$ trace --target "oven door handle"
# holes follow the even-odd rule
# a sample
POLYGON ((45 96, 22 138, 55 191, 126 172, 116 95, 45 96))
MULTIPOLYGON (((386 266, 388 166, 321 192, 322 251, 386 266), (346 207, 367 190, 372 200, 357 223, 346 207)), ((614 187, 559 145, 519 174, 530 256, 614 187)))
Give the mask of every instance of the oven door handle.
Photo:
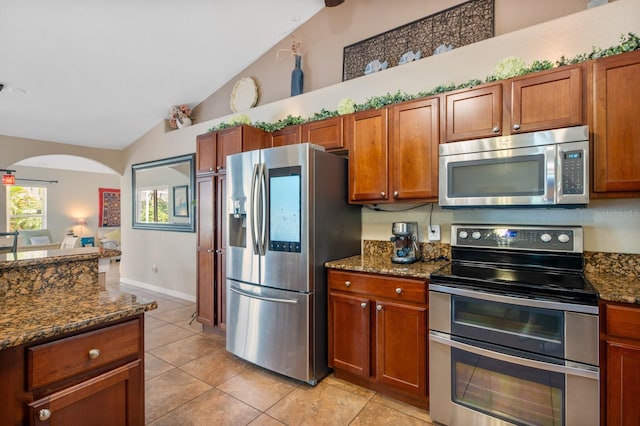
POLYGON ((449 335, 432 330, 430 332, 430 341, 442 344, 451 347, 457 348, 474 354, 514 364, 548 371, 552 371, 564 374, 583 377, 595 380, 599 380, 599 371, 598 367, 588 365, 569 361, 566 361, 566 365, 560 365, 548 363, 501 353, 470 345, 465 343, 453 340, 449 335))
POLYGON ((525 298, 486 292, 479 290, 472 290, 451 285, 443 285, 431 282, 429 285, 429 290, 449 294, 463 296, 481 300, 531 307, 564 311, 568 311, 596 315, 598 314, 598 306, 585 305, 557 302, 545 300, 525 298))

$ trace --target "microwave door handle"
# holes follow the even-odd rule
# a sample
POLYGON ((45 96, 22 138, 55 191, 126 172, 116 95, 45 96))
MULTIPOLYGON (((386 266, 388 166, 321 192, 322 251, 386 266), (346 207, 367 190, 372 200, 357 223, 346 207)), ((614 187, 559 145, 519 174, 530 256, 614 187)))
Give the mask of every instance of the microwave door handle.
POLYGON ((258 203, 256 197, 257 193, 258 177, 258 172, 259 164, 255 164, 253 168, 251 180, 250 204, 251 218, 250 222, 251 236, 251 243, 253 248, 254 254, 259 254, 258 240, 257 233, 256 235, 257 228, 256 224, 258 215, 258 203))
POLYGON ((263 257, 266 253, 266 210, 267 206, 266 201, 266 172, 265 174, 266 167, 264 163, 259 164, 258 185, 259 211, 258 220, 259 218, 258 242, 259 254, 263 257))

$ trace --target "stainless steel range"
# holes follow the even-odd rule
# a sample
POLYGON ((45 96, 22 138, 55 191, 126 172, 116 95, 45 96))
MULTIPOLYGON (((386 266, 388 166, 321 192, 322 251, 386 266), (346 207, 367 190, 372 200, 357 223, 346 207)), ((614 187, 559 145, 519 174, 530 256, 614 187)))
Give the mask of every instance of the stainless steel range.
POLYGON ((452 262, 430 276, 430 415, 435 422, 448 425, 597 425, 599 421, 598 294, 584 277, 583 234, 581 227, 500 226, 492 225, 453 225, 451 232, 452 262))

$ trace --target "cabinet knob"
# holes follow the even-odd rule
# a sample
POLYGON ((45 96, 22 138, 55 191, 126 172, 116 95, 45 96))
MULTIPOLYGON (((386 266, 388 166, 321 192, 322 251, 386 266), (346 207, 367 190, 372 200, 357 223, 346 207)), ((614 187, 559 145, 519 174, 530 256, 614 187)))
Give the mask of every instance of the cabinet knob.
POLYGON ((381 197, 385 197, 386 195, 386 194, 384 191, 380 193, 381 195, 381 197))
POLYGON ((214 170, 211 166, 209 169, 209 171, 213 171, 214 170))
POLYGON ((376 307, 377 311, 381 311, 382 309, 382 305, 379 305, 379 303, 376 307))
POLYGON ((366 308, 367 304, 366 302, 363 302, 359 305, 363 308, 366 308))
POLYGON ((346 287, 350 287, 351 283, 350 281, 345 281, 345 285, 346 287))
POLYGON ((396 199, 397 198, 399 194, 398 191, 394 191, 393 195, 396 199))
POLYGON ((98 349, 90 349, 88 353, 90 359, 95 359, 99 357, 100 355, 100 350, 98 349))
POLYGON ((38 414, 38 417, 40 421, 44 421, 48 420, 51 416, 51 411, 48 409, 41 409, 38 414))
POLYGON ((222 250, 221 249, 217 249, 216 248, 215 253, 218 254, 222 253, 222 250))
POLYGON ((493 133, 499 133, 500 129, 497 125, 496 127, 493 127, 492 130, 493 133))
POLYGON ((209 249, 208 248, 207 253, 213 253, 214 251, 214 249, 209 249))
POLYGON ((514 124, 513 129, 515 130, 519 130, 521 126, 518 124, 514 124))
POLYGON ((396 290, 395 290, 397 294, 401 294, 402 292, 402 288, 396 288, 396 290))

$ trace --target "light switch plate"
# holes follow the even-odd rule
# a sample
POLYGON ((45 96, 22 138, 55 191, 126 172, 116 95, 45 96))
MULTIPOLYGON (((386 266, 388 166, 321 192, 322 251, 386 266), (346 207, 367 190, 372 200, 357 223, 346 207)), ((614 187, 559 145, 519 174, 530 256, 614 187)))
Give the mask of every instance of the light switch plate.
POLYGON ((440 236, 440 225, 427 225, 428 240, 431 241, 440 241, 441 237, 440 236))

